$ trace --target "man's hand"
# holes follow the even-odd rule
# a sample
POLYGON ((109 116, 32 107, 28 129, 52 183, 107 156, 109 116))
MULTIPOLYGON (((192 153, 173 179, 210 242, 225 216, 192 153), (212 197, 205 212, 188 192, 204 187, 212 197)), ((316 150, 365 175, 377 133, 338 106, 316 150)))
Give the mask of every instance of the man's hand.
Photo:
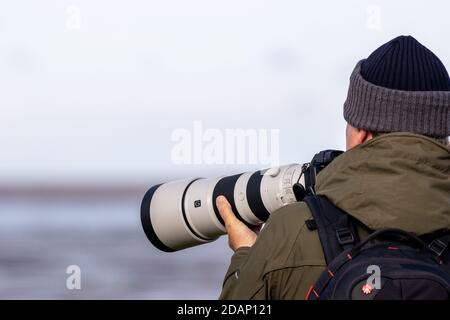
POLYGON ((216 200, 216 204, 220 214, 225 224, 225 227, 227 231, 229 240, 229 245, 232 250, 235 251, 241 247, 251 247, 255 242, 257 238, 258 234, 254 231, 247 227, 244 223, 237 219, 235 215, 232 210, 231 206, 227 200, 224 196, 218 196, 216 200))

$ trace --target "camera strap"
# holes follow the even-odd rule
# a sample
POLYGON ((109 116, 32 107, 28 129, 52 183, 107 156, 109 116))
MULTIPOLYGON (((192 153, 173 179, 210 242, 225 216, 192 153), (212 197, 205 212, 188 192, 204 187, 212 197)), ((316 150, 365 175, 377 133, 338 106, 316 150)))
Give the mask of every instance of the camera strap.
POLYGON ((302 166, 302 174, 300 175, 304 177, 304 186, 298 182, 293 185, 293 191, 297 201, 302 201, 306 196, 311 195, 315 195, 315 190, 316 178, 320 171, 323 169, 337 157, 343 153, 343 151, 337 150, 325 150, 316 154, 313 158, 310 163, 307 163, 302 166))

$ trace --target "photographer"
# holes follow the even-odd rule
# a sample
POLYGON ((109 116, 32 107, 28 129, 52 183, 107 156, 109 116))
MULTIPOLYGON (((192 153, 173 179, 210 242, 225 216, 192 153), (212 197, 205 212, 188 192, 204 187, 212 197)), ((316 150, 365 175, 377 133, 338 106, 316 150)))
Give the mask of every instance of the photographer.
MULTIPOLYGON (((442 62, 430 51, 411 36, 400 36, 388 42, 373 52, 368 58, 358 62, 351 76, 347 99, 344 105, 344 117, 347 122, 346 137, 346 152, 339 156, 317 176, 316 193, 325 196, 336 206, 358 221, 358 234, 361 239, 365 239, 370 232, 384 228, 398 228, 419 236, 450 228, 450 151, 447 138, 450 134, 450 83, 449 76, 442 62)), ((317 230, 308 227, 307 223, 312 217, 310 210, 305 202, 299 202, 283 207, 270 216, 262 231, 252 230, 236 218, 226 197, 217 197, 216 202, 227 229, 231 249, 235 251, 224 281, 221 299, 304 299, 327 266, 317 230)))

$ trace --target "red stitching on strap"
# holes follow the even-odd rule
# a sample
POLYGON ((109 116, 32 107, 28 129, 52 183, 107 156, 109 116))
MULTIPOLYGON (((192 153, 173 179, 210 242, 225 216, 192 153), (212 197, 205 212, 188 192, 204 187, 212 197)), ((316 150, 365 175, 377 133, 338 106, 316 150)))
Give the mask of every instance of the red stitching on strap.
POLYGON ((312 290, 313 290, 313 286, 310 286, 310 287, 305 298, 305 300, 308 300, 309 297, 312 290))
POLYGON ((327 272, 328 270, 328 274, 332 277, 334 277, 334 273, 330 270, 328 268, 327 272))
POLYGON ((319 298, 319 296, 317 292, 316 293, 315 289, 312 290, 316 297, 319 298))

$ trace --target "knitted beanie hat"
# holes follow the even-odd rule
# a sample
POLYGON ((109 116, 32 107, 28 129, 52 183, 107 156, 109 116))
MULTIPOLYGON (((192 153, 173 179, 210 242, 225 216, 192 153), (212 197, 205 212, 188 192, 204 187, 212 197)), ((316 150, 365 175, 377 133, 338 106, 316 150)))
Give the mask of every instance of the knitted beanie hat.
POLYGON ((355 127, 374 132, 412 132, 438 138, 450 136, 450 78, 443 64, 437 56, 411 36, 400 36, 379 47, 367 59, 359 61, 351 76, 347 99, 344 105, 344 117, 349 124, 355 127))

